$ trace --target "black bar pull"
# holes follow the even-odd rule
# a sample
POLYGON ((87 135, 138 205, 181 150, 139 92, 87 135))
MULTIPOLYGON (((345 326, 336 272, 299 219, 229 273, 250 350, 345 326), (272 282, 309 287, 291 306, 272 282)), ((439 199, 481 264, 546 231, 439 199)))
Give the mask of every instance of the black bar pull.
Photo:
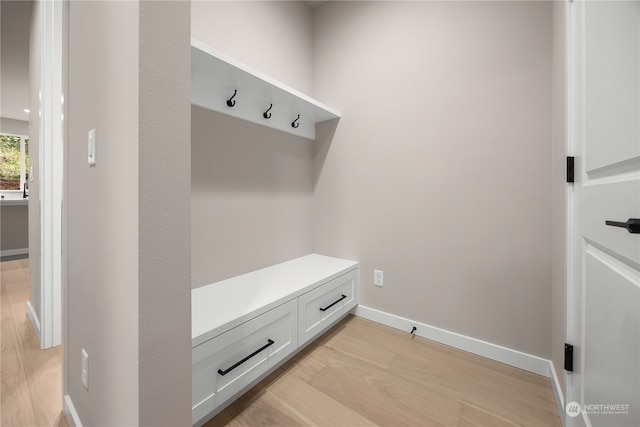
POLYGON ((339 302, 346 298, 347 298, 347 296, 343 294, 340 298, 328 306, 324 308, 320 308, 320 311, 324 311, 323 312, 327 310, 339 302))
POLYGON ((635 234, 640 234, 640 219, 636 218, 631 218, 624 222, 611 221, 607 220, 605 223, 606 225, 624 228, 630 233, 635 234))
POLYGON ((276 342, 268 338, 268 344, 265 345, 248 356, 236 363, 232 366, 225 370, 219 369, 218 372, 219 375, 223 376, 230 372, 259 353, 275 343, 276 342))

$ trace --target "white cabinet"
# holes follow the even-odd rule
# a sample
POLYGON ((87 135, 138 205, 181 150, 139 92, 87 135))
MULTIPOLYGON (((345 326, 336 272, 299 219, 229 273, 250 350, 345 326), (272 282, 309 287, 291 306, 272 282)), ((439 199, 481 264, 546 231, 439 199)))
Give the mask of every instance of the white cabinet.
POLYGON ((265 373, 297 348, 297 305, 294 299, 230 330, 217 337, 195 347, 192 351, 192 422, 196 422, 211 412, 219 405, 233 397, 245 387, 265 373))
POLYGON ((320 333, 354 307, 356 306, 357 296, 357 271, 352 271, 300 296, 298 300, 299 308, 298 340, 300 344, 304 344, 312 338, 320 333))
POLYGON ((197 425, 203 424, 245 391, 266 376, 310 341, 347 314, 358 302, 359 263, 352 261, 313 254, 192 290, 192 422, 197 425))

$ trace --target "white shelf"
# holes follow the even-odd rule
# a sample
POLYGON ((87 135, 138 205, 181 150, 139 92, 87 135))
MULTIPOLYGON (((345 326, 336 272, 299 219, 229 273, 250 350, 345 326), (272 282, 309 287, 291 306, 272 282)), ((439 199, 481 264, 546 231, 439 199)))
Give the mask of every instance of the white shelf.
POLYGON ((224 332, 303 294, 304 293, 359 267, 359 262, 314 254, 309 255, 198 288, 192 290, 192 348, 224 332))
POLYGON ((191 43, 191 104, 232 116, 309 139, 315 140, 315 123, 340 118, 340 113, 296 90, 249 67, 197 40, 192 38, 191 43), (236 89, 237 93, 234 98, 235 104, 232 108, 227 105, 227 101, 233 94, 236 89), (263 114, 269 107, 272 103, 271 119, 264 119, 263 114), (291 124, 299 114, 299 128, 294 128, 291 124))

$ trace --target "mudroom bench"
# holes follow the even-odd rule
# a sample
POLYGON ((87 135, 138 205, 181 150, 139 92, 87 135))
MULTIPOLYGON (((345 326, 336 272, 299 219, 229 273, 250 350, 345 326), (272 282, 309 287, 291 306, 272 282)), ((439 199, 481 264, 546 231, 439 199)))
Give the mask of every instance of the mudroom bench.
POLYGON ((201 425, 278 367, 351 310, 358 302, 359 262, 312 254, 192 290, 192 421, 194 425, 201 425))

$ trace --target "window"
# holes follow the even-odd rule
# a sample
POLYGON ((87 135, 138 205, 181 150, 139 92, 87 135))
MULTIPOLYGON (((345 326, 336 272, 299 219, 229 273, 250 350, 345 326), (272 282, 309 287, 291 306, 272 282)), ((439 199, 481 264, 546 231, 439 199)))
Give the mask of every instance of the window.
POLYGON ((29 166, 28 145, 29 141, 27 136, 22 135, 0 134, 0 190, 12 190, 23 191, 28 180, 28 176, 27 171, 29 166))

